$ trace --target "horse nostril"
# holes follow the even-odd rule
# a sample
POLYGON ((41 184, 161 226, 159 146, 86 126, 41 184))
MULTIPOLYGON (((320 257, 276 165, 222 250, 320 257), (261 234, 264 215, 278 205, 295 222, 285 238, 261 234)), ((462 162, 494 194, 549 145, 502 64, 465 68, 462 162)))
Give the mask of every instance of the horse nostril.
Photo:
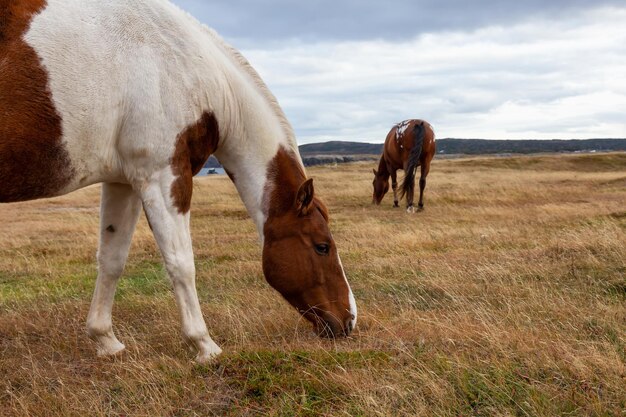
POLYGON ((354 330, 353 323, 354 317, 352 314, 350 318, 349 318, 345 321, 344 330, 346 336, 350 335, 350 333, 354 330))

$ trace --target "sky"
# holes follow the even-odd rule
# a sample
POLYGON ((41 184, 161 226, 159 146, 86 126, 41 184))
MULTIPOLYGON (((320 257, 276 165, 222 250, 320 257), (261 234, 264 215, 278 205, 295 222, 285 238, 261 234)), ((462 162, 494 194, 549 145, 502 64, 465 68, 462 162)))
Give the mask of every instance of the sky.
POLYGON ((337 140, 381 143, 394 123, 411 118, 427 119, 434 127, 438 138, 539 139, 626 138, 626 0, 542 0, 510 1, 484 0, 311 0, 304 2, 281 0, 174 0, 178 5, 215 30, 247 57, 277 98, 295 130, 299 144, 337 140))

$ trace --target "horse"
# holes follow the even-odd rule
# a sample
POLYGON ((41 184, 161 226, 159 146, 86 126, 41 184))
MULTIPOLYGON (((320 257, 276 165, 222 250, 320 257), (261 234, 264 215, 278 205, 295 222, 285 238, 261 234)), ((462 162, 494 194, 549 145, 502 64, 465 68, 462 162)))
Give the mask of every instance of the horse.
POLYGON ((421 167, 421 174, 419 182, 420 192, 418 210, 424 210, 423 196, 426 185, 426 178, 430 170, 430 165, 436 151, 435 136, 434 130, 428 122, 417 119, 410 119, 397 124, 391 129, 386 138, 383 148, 383 153, 380 158, 378 170, 373 169, 374 176, 373 185, 373 202, 378 206, 389 189, 389 177, 391 177, 394 196, 394 207, 399 207, 399 202, 397 178, 397 170, 404 169, 405 175, 401 187, 400 200, 406 195, 407 201, 407 212, 412 214, 416 211, 414 205, 414 196, 415 178, 417 167, 421 167))
POLYGON ((258 231, 262 248, 262 269, 268 283, 309 322, 321 337, 347 337, 356 326, 357 308, 329 227, 329 211, 316 194, 312 179, 307 177, 291 126, 276 99, 247 60, 213 31, 167 0, 0 0, 0 183, 0 204, 60 196, 93 184, 102 184, 96 283, 86 325, 88 334, 95 342, 99 356, 114 356, 125 348, 112 331, 112 307, 116 285, 123 272, 135 226, 143 208, 171 281, 180 316, 183 338, 197 348, 196 362, 207 362, 222 352, 210 336, 200 308, 195 282, 195 266, 189 225, 193 178, 211 154, 216 156, 226 169, 258 231))

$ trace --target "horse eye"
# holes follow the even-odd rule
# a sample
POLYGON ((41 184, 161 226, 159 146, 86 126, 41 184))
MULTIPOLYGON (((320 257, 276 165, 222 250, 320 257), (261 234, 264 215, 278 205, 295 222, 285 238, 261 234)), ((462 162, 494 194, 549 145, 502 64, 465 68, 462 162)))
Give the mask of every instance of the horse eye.
POLYGON ((330 246, 327 244, 316 244, 315 246, 315 250, 319 255, 326 256, 329 254, 330 250, 330 246))

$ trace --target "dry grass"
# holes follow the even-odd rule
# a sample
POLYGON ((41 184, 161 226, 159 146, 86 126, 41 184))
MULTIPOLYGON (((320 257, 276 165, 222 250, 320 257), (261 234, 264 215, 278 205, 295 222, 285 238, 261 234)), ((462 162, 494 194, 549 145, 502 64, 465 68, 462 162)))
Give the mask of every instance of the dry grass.
POLYGON ((129 263, 116 298, 114 321, 119 338, 127 345, 127 353, 113 360, 99 360, 83 329, 95 276, 99 190, 96 186, 59 199, 0 206, 0 414, 5 416, 194 415, 341 415, 348 416, 431 415, 585 415, 626 415, 626 153, 588 156, 551 156, 508 158, 479 158, 435 161, 427 190, 426 211, 412 216, 391 208, 390 196, 381 207, 371 207, 371 163, 309 169, 318 190, 331 208, 334 234, 359 305, 359 327, 351 339, 334 342, 319 340, 263 280, 255 229, 227 178, 197 178, 192 222, 201 301, 210 331, 226 353, 213 364, 201 367, 190 362, 192 356, 181 340, 175 305, 152 238, 144 221, 136 234, 129 263))

